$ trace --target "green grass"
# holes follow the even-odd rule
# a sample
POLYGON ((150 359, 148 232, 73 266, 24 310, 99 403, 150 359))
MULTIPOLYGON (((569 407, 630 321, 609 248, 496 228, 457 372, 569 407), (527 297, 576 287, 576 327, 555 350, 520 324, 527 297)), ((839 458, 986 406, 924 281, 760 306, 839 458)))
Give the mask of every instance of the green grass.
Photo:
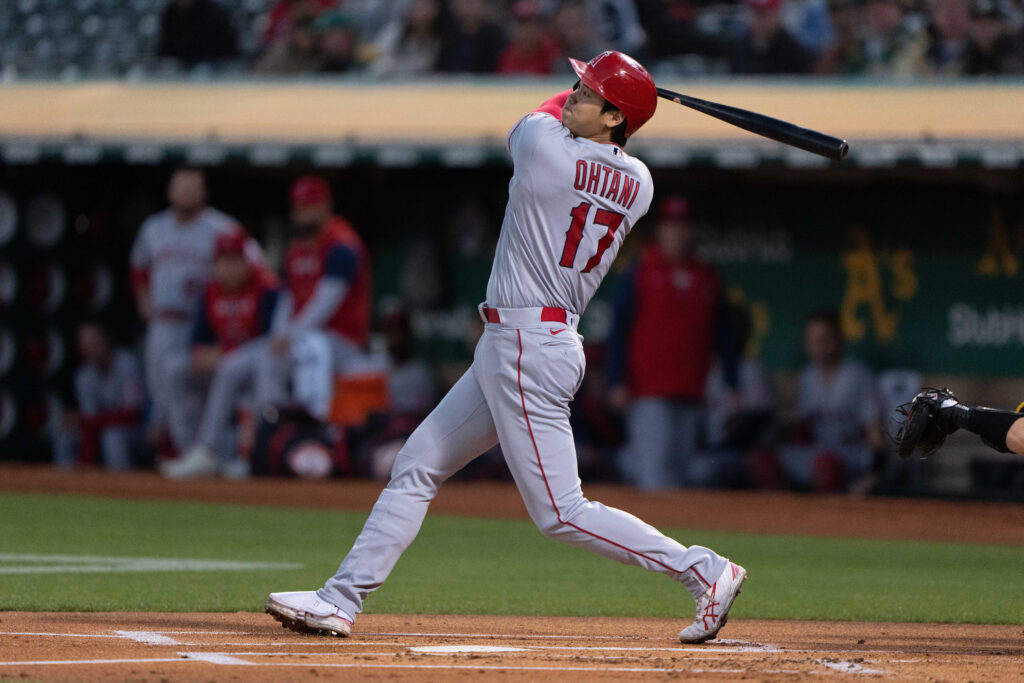
MULTIPOLYGON (((333 573, 364 522, 366 513, 190 503, 140 502, 80 497, 0 494, 0 553, 67 554, 301 562, 302 569, 269 571, 0 575, 0 610, 65 610, 258 611, 268 591, 314 589, 333 573)), ((1018 591, 1024 548, 897 541, 854 540, 665 529, 682 543, 706 545, 744 564, 751 575, 733 612, 735 617, 993 623, 1021 623, 1024 618, 1024 591, 1018 591)), ((526 521, 490 520, 429 515, 418 538, 401 559, 387 584, 367 601, 367 612, 639 616, 688 617, 692 608, 685 590, 673 581, 545 539, 526 521)))

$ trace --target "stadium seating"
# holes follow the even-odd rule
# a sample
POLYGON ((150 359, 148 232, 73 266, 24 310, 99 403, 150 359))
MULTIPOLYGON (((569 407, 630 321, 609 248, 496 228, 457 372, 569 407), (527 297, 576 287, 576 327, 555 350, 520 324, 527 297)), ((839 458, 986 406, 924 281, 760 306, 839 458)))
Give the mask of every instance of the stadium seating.
MULTIPOLYGON (((82 76, 131 76, 173 74, 176 66, 160 62, 155 56, 160 34, 161 14, 167 0, 11 0, 0 3, 0 66, 5 77, 30 76, 72 78, 82 76)), ((272 0, 242 0, 222 4, 230 12, 242 55, 249 58, 260 50, 260 38, 272 0)))

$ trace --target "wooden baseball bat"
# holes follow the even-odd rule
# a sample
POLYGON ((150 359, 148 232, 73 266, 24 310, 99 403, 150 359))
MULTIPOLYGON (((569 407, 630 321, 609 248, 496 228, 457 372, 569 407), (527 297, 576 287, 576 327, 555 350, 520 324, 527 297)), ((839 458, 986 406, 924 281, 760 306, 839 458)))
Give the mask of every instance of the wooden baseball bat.
POLYGON ((701 112, 751 132, 831 159, 842 160, 847 156, 850 147, 846 141, 826 134, 754 112, 681 94, 659 87, 656 93, 661 97, 701 112))

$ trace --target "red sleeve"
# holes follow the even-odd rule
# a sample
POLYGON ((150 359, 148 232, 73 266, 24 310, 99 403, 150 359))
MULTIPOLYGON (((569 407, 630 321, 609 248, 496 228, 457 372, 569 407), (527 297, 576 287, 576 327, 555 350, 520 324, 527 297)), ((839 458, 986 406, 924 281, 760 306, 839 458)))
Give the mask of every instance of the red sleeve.
POLYGON ((148 271, 140 268, 132 268, 131 277, 133 289, 137 289, 143 287, 148 287, 149 283, 149 275, 148 271))
POLYGON ((541 113, 546 113, 551 115, 560 120, 561 116, 561 111, 568 97, 573 91, 567 90, 550 98, 540 105, 534 112, 541 113))
MULTIPOLYGON (((545 113, 550 115, 560 122, 561 118, 561 111, 572 90, 568 90, 551 97, 530 113, 545 113)), ((516 132, 529 115, 527 115, 519 120, 509 133, 507 137, 507 145, 510 152, 512 151, 512 139, 516 132)))

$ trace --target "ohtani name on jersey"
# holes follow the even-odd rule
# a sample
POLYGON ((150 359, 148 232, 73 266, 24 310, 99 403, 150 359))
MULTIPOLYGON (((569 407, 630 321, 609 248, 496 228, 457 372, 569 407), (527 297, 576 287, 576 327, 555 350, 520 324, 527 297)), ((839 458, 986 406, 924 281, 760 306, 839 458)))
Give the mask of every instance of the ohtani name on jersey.
POLYGON ((583 191, 606 199, 610 199, 626 209, 631 208, 639 193, 640 181, 625 173, 594 161, 577 160, 574 183, 574 189, 583 191))

